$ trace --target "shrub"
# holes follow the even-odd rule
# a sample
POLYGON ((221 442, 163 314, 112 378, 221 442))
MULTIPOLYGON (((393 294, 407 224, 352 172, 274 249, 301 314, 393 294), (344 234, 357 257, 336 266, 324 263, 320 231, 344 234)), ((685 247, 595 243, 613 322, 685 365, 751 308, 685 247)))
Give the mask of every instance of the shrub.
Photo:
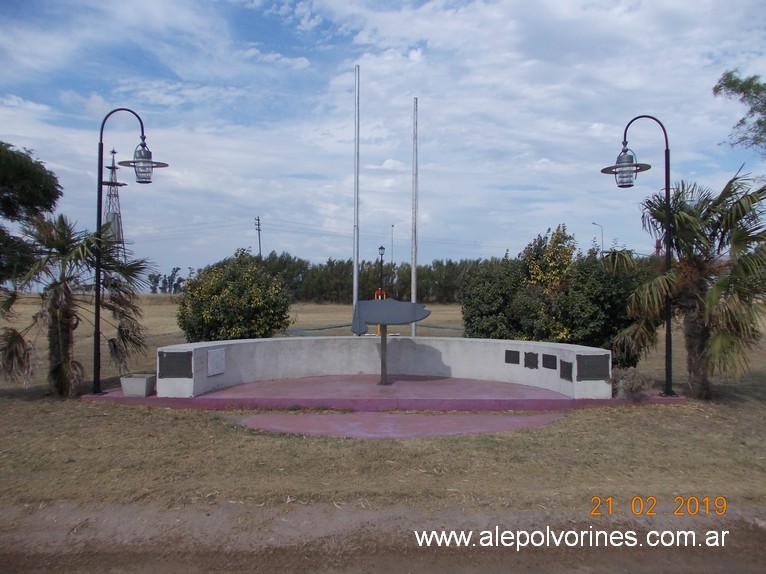
POLYGON ((619 398, 625 398, 639 393, 651 387, 653 383, 652 379, 642 374, 633 366, 628 368, 613 368, 611 376, 612 395, 619 398))
POLYGON ((472 274, 467 275, 459 295, 461 303, 465 337, 506 339, 510 339, 517 335, 517 329, 509 312, 511 302, 521 287, 523 279, 523 266, 519 260, 504 259, 493 259, 482 262, 472 274))
POLYGON ((186 292, 180 297, 177 318, 178 324, 189 342, 271 337, 275 331, 287 328, 290 323, 289 311, 290 295, 280 277, 270 275, 248 250, 238 249, 234 256, 205 268, 196 276, 188 280, 186 292))
POLYGON ((515 260, 508 257, 481 262, 466 279, 460 293, 465 333, 466 337, 533 340, 576 344, 611 349, 615 367, 629 367, 638 364, 639 355, 627 347, 614 348, 613 344, 618 334, 633 322, 628 315, 627 300, 641 278, 648 275, 648 266, 643 264, 629 270, 611 270, 606 267, 599 250, 594 246, 587 253, 575 252, 574 238, 566 233, 566 227, 561 225, 555 231, 536 237, 515 260))

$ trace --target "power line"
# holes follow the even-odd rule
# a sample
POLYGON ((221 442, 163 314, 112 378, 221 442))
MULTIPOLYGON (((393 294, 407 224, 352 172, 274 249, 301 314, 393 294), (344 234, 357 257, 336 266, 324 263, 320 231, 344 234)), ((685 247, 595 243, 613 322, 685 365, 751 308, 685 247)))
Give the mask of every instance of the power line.
MULTIPOLYGON (((217 232, 227 232, 233 229, 249 227, 254 224, 254 220, 248 216, 243 218, 213 219, 157 228, 139 233, 132 231, 133 239, 167 239, 187 236, 192 233, 196 235, 205 234, 215 238, 217 232)), ((341 229, 336 230, 330 229, 317 225, 277 219, 270 219, 264 222, 259 216, 255 218, 255 229, 259 234, 259 253, 262 254, 261 231, 271 230, 274 234, 285 233, 296 235, 345 238, 349 237, 349 232, 341 229)), ((506 249, 508 244, 474 241, 458 241, 453 239, 437 237, 430 237, 419 234, 418 242, 422 245, 438 245, 476 249, 506 249)), ((359 233, 363 237, 369 239, 377 239, 381 238, 381 233, 359 233)), ((397 239, 398 244, 406 240, 397 239)))

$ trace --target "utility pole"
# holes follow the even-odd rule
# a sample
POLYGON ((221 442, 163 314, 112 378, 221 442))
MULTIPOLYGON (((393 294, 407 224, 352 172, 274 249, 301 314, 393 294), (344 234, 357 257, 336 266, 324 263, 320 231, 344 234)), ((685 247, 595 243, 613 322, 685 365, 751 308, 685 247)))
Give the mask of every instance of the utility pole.
POLYGON ((258 238, 259 256, 262 260, 261 238, 261 228, 260 217, 256 215, 255 220, 255 229, 257 230, 258 234, 258 238))

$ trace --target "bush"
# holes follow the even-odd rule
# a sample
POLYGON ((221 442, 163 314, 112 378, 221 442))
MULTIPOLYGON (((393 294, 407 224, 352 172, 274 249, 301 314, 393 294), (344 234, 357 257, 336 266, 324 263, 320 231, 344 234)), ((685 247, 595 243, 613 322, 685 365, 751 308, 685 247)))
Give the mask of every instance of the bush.
POLYGON ((633 366, 628 368, 613 368, 611 374, 612 396, 619 398, 626 398, 638 394, 652 386, 653 382, 650 378, 642 374, 633 366))
POLYGON ((520 261, 505 258, 483 261, 466 279, 459 293, 459 298, 461 302, 465 336, 479 338, 510 339, 517 335, 517 329, 509 313, 511 302, 522 285, 523 277, 523 266, 520 261))
POLYGON ((231 257, 205 268, 196 277, 188 279, 186 292, 181 295, 177 315, 178 324, 189 342, 271 337, 275 331, 287 328, 290 323, 289 311, 290 295, 280 277, 270 275, 248 250, 240 249, 231 257))
POLYGON ((515 260, 508 257, 481 262, 466 279, 460 293, 465 337, 532 340, 578 344, 612 350, 614 367, 628 367, 637 365, 639 356, 629 348, 614 348, 613 344, 618 334, 633 322, 628 315, 627 301, 640 279, 649 273, 648 264, 624 271, 611 271, 604 265, 600 252, 595 246, 586 253, 575 252, 574 238, 567 233, 562 224, 555 231, 536 237, 515 260))

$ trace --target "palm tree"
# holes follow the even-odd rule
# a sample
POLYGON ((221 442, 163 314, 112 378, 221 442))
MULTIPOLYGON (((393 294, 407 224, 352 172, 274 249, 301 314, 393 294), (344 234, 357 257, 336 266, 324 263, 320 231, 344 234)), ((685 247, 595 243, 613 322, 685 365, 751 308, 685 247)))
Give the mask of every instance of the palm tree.
MULTIPOLYGON (((5 292, 0 310, 3 315, 10 313, 19 293, 29 286, 42 285, 41 310, 33 316, 32 323, 21 331, 6 326, 0 337, 0 351, 2 358, 2 369, 9 377, 28 376, 31 371, 32 342, 26 339, 34 326, 43 325, 47 328, 49 366, 48 380, 59 396, 73 396, 84 372, 83 367, 73 356, 75 330, 83 319, 90 316, 83 311, 92 308, 93 296, 87 294, 88 289, 92 290, 92 272, 99 240, 97 235, 78 231, 65 216, 60 215, 51 219, 41 216, 30 219, 24 227, 24 234, 35 247, 34 263, 13 290, 5 292)), ((116 332, 115 336, 108 339, 110 354, 122 373, 126 368, 128 358, 145 350, 145 338, 139 321, 141 314, 136 295, 149 268, 146 260, 124 260, 122 247, 109 232, 109 224, 105 224, 101 231, 101 253, 105 295, 101 301, 102 309, 110 313, 112 320, 106 321, 116 332)))
MULTIPOLYGON (((670 295, 675 315, 681 319, 687 356, 687 368, 692 395, 706 400, 713 396, 709 375, 715 372, 743 373, 749 366, 749 355, 760 339, 759 323, 766 309, 763 298, 766 293, 766 228, 763 220, 766 185, 753 189, 753 181, 737 173, 718 194, 697 184, 682 182, 673 190, 671 202, 672 224, 672 254, 674 261, 671 270, 660 274, 638 288, 628 300, 629 312, 638 320, 621 334, 618 345, 643 353, 656 342, 656 334, 664 319, 665 297, 670 295)), ((643 227, 665 242, 665 193, 654 195, 643 202, 643 227)))

